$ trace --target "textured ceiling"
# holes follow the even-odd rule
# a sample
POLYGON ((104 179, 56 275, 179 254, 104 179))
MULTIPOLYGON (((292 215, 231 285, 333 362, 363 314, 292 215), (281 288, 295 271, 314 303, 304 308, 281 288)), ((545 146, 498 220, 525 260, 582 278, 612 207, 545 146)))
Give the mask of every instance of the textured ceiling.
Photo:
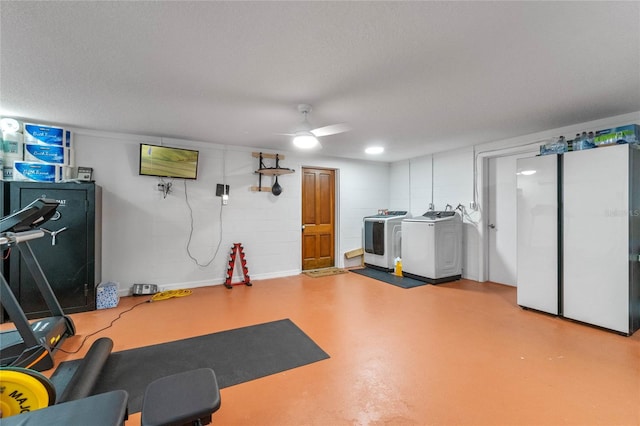
POLYGON ((158 2, 24 2, 0 1, 0 114, 84 128, 278 150, 292 150, 290 138, 279 134, 293 131, 301 119, 296 104, 309 103, 314 107, 309 118, 314 128, 347 121, 353 131, 321 138, 323 155, 365 159, 363 148, 374 143, 385 146, 386 152, 375 160, 393 161, 640 110, 640 2, 216 2, 198 1, 158 2))

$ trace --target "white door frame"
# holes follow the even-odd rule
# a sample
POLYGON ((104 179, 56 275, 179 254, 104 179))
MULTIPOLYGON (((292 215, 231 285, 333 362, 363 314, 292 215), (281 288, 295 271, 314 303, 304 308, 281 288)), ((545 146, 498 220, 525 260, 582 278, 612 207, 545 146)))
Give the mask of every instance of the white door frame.
POLYGON ((488 281, 489 261, 488 214, 484 211, 483 207, 488 206, 490 186, 488 173, 489 169, 489 159, 519 154, 538 154, 542 141, 536 141, 519 146, 506 148, 492 149, 484 151, 475 152, 475 157, 474 162, 476 169, 476 174, 477 202, 480 208, 480 218, 478 230, 478 281, 483 282, 488 281))

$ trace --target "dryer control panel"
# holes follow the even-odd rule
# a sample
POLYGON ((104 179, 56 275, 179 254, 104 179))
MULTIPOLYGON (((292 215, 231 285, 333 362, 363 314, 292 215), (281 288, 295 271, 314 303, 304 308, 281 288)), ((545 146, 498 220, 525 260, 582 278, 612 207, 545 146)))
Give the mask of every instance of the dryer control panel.
POLYGON ((434 219, 445 218, 455 216, 456 212, 454 211, 429 211, 421 215, 427 218, 434 219))

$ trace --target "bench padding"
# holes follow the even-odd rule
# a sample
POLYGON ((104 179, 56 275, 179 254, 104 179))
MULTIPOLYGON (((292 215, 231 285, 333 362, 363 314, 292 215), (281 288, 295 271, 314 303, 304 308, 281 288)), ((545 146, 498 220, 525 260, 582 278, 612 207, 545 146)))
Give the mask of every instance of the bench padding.
POLYGON ((160 378, 149 384, 145 391, 142 408, 141 426, 179 426, 199 420, 205 425, 211 422, 212 413, 219 409, 221 402, 220 394, 215 374, 211 368, 201 368, 160 378))

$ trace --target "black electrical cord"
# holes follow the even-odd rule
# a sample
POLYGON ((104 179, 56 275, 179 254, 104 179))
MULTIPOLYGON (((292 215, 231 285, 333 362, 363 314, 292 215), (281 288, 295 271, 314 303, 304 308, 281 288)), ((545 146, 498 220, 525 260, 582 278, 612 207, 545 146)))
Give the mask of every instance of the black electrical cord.
POLYGON ((75 351, 67 351, 60 348, 56 349, 62 352, 68 354, 75 354, 79 352, 82 348, 86 342, 88 338, 105 330, 113 326, 114 323, 122 317, 122 315, 145 303, 150 303, 152 299, 150 299, 143 302, 141 302, 124 311, 121 312, 116 318, 111 321, 109 325, 98 330, 85 336, 80 345, 75 351))
POLYGON ((200 263, 192 254, 190 250, 190 246, 194 231, 194 225, 193 210, 189 202, 186 179, 184 185, 185 201, 190 213, 190 232, 188 237, 187 246, 187 253, 190 259, 198 266, 203 267, 207 267, 214 261, 217 256, 222 240, 223 227, 222 226, 222 207, 220 208, 219 215, 219 227, 220 237, 215 251, 213 255, 209 261, 205 263, 200 263))

